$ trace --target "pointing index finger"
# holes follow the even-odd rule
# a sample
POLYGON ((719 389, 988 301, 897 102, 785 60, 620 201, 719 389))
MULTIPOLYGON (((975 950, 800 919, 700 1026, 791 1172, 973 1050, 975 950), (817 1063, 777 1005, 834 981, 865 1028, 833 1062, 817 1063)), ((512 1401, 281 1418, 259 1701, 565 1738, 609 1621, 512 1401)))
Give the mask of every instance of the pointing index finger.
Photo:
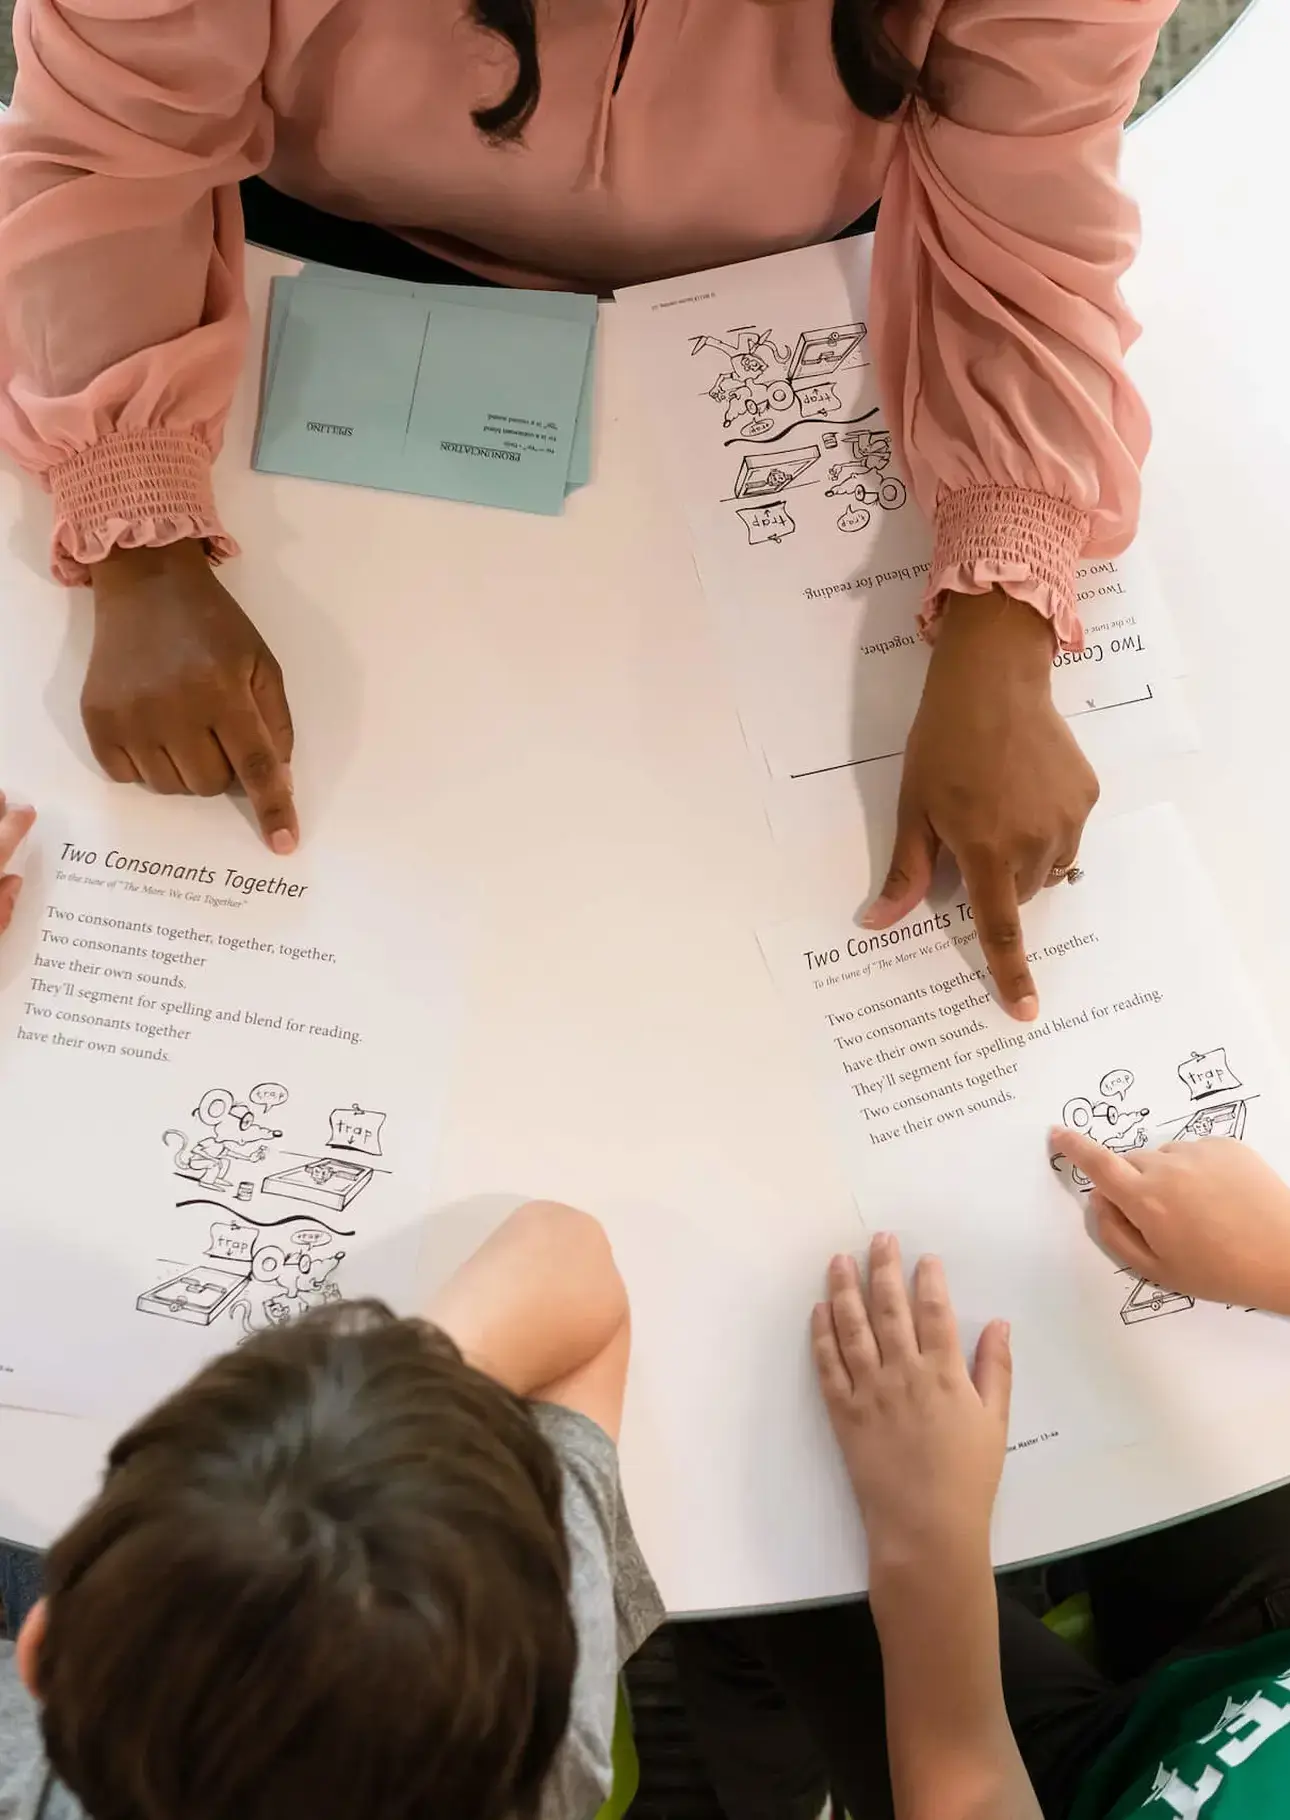
POLYGON ((214 729, 226 756, 253 809, 266 844, 275 853, 284 856, 293 852, 298 844, 298 827, 289 771, 262 716, 253 705, 231 710, 214 729))
POLYGON ((1026 958, 1016 883, 1008 864, 995 854, 960 862, 980 944, 1004 1008, 1018 1021, 1033 1022, 1039 1011, 1038 995, 1026 958))
POLYGON ((1085 1174, 1092 1183, 1117 1206, 1126 1207, 1134 1203, 1143 1187, 1141 1171, 1125 1158, 1109 1150, 1083 1134, 1059 1126, 1049 1135, 1052 1148, 1085 1174))

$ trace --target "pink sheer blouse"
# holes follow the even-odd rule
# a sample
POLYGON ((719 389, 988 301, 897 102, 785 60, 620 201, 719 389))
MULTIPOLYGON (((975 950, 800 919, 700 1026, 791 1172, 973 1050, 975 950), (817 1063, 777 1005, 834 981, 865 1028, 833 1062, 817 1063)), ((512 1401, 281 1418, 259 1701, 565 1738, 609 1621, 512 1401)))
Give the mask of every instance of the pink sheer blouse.
POLYGON ((469 115, 510 88, 512 53, 467 18, 463 0, 17 0, 19 74, 13 108, 0 124, 0 442, 52 492, 54 573, 73 584, 112 547, 202 537, 217 558, 234 550, 214 502, 210 470, 247 340, 238 180, 254 173, 315 206, 378 224, 505 282, 602 289, 827 239, 882 197, 870 326, 888 411, 916 490, 938 531, 929 595, 1001 585, 1052 618, 1063 641, 1079 637, 1073 568, 1081 556, 1119 551, 1133 533, 1148 421, 1121 363, 1135 329, 1117 290, 1136 243, 1137 213, 1116 184, 1121 128, 1172 0, 899 0, 888 16, 893 34, 933 81, 939 113, 916 106, 881 124, 856 113, 837 79, 830 50, 831 0, 538 0, 543 96, 520 145, 487 144, 469 115))

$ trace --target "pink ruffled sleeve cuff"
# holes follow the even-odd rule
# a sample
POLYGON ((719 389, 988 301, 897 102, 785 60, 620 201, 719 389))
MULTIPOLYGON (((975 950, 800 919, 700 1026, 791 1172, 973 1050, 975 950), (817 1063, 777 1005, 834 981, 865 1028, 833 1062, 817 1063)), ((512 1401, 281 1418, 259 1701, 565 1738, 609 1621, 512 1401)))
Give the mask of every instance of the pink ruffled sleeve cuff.
POLYGON ((158 431, 112 433, 50 469, 46 478, 56 506, 51 565, 56 579, 68 585, 86 585, 90 567, 116 547, 155 547, 190 538, 202 539, 213 562, 238 554, 237 545, 222 528, 213 499, 210 448, 193 433, 158 431))
POLYGON ((1027 603, 1052 621, 1061 649, 1082 650, 1084 635, 1078 609, 1076 570, 1090 536, 1089 514, 1062 499, 1028 489, 978 485, 942 492, 936 512, 936 540, 920 622, 926 635, 932 633, 946 593, 982 594, 998 586, 1012 598, 1027 603))

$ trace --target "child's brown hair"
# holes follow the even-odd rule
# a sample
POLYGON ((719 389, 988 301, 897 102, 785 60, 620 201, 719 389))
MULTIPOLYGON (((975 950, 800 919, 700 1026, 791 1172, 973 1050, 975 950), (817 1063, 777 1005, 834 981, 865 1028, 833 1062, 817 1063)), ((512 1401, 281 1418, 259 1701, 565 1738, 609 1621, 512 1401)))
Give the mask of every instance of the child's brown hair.
POLYGON ((115 1444, 100 1495, 47 1557, 47 1627, 36 1665, 50 1765, 95 1820, 493 1820, 531 1816, 566 1725, 575 1660, 559 1467, 523 1402, 468 1365, 443 1333, 365 1302, 324 1308, 292 1326, 264 1333, 210 1365, 115 1444))

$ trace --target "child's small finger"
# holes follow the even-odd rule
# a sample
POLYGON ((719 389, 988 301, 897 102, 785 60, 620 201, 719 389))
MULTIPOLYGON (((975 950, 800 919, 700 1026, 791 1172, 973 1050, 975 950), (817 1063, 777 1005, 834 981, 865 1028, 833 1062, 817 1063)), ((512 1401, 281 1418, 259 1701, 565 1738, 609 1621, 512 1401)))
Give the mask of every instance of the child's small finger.
POLYGON ((996 1320, 989 1323, 980 1336, 974 1361, 973 1381, 983 1404, 1000 1417, 1006 1426, 1009 1413, 1013 1374, 1009 1323, 996 1320))
POLYGON ((899 1245, 893 1234, 881 1234, 875 1238, 870 1248, 868 1286, 866 1299, 870 1325, 883 1361, 917 1355, 918 1345, 904 1274, 899 1245))
POLYGON ((812 1311, 811 1324, 812 1351, 818 1379, 826 1401, 843 1400, 854 1388, 836 1336, 830 1303, 817 1303, 812 1311))
POLYGON ((914 1276, 913 1314, 919 1348, 922 1352, 961 1357, 957 1323, 943 1266, 938 1257, 926 1256, 919 1260, 914 1276))
POLYGON ((1141 1168, 1127 1157, 1112 1152, 1083 1134, 1065 1128, 1055 1128, 1050 1134, 1050 1151, 1063 1157, 1083 1172, 1094 1184, 1122 1205, 1133 1203, 1142 1188, 1141 1168))
POLYGON ((854 1257, 838 1256, 833 1259, 829 1273, 830 1310, 837 1341, 851 1379, 855 1381, 877 1368, 880 1362, 879 1350, 873 1334, 865 1303, 859 1270, 854 1257))

